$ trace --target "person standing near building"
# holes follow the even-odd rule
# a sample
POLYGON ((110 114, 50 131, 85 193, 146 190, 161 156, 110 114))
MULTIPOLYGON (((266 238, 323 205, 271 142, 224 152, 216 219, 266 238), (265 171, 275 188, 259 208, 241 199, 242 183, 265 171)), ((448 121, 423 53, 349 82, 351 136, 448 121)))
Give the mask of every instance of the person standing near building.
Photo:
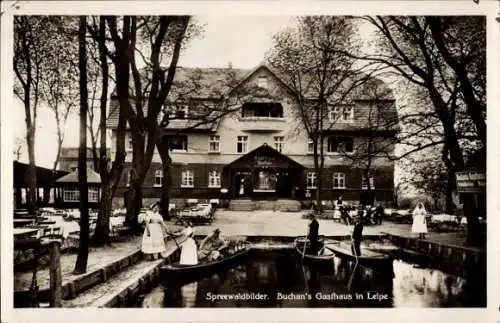
POLYGON ((138 222, 145 224, 145 228, 142 240, 141 250, 148 259, 153 260, 157 259, 162 256, 160 255, 167 250, 166 249, 163 230, 168 231, 162 217, 159 213, 159 206, 156 202, 149 211, 148 209, 146 212, 139 215, 138 222))
POLYGON ((423 203, 419 202, 413 212, 412 234, 413 233, 418 233, 420 239, 425 239, 425 235, 427 232, 427 226, 426 217, 427 213, 423 203))

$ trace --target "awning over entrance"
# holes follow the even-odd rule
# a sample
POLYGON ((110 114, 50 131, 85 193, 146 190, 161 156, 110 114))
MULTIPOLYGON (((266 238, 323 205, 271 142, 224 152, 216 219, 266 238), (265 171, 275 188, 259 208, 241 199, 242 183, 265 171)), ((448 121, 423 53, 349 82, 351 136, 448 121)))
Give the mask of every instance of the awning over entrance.
POLYGON ((252 168, 256 167, 265 168, 277 168, 304 169, 304 166, 285 155, 284 155, 273 148, 266 144, 263 145, 255 149, 235 160, 229 164, 224 167, 227 168, 252 168))

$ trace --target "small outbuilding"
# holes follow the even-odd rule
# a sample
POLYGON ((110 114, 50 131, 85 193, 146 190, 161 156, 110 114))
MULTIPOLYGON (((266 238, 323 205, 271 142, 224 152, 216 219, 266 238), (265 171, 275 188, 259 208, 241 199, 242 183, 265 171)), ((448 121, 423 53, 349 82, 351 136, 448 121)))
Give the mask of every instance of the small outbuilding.
MULTIPOLYGON (((54 181, 68 174, 66 171, 53 171, 52 169, 36 166, 37 191, 36 192, 36 204, 39 206, 52 206, 55 204, 53 188, 54 181), (44 190, 48 189, 51 190, 50 195, 52 198, 49 199, 45 205, 43 202, 43 198, 44 190)), ((14 204, 15 209, 27 208, 26 200, 27 192, 29 186, 29 182, 27 177, 29 164, 14 161, 13 164, 14 204)))
MULTIPOLYGON (((55 196, 56 204, 64 208, 78 208, 80 201, 80 193, 78 183, 78 168, 72 172, 58 179, 55 185, 55 196)), ((89 207, 94 208, 98 207, 100 200, 101 179, 100 175, 93 170, 88 168, 87 171, 88 197, 89 207)))

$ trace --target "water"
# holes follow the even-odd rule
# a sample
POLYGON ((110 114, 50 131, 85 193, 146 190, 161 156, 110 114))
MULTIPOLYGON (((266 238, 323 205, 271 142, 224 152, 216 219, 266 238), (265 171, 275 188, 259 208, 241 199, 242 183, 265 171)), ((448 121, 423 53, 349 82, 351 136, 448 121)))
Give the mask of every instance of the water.
POLYGON ((358 267, 353 275, 353 263, 337 259, 329 266, 304 265, 293 250, 284 250, 262 251, 252 250, 247 259, 230 269, 224 270, 197 281, 184 284, 161 284, 144 297, 142 307, 460 307, 485 306, 485 288, 474 289, 474 284, 468 282, 465 278, 449 275, 437 270, 419 267, 401 260, 394 260, 394 271, 395 275, 393 279, 378 274, 368 269, 358 267))

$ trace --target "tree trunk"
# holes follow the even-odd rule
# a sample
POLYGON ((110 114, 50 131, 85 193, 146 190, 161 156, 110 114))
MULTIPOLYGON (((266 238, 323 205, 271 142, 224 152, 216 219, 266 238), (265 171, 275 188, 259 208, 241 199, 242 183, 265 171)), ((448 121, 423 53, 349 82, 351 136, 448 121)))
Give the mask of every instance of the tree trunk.
MULTIPOLYGON (((101 177, 101 195, 100 208, 94 236, 94 243, 97 245, 102 245, 109 242, 110 224, 110 219, 112 208, 112 199, 117 186, 114 184, 121 175, 124 159, 124 115, 123 110, 120 106, 119 119, 119 123, 117 131, 117 151, 112 169, 108 172, 108 166, 109 156, 107 156, 106 120, 107 116, 106 106, 107 106, 108 85, 109 73, 107 62, 105 39, 105 18, 101 16, 99 23, 99 37, 98 41, 100 62, 102 73, 102 90, 100 100, 100 123, 99 130, 101 134, 100 141, 100 149, 99 170, 101 177), (118 136, 121 136, 122 144, 119 144, 118 136)), ((95 151, 95 146, 92 151, 95 151)))
MULTIPOLYGON (((444 133, 444 137, 446 141, 446 147, 449 153, 449 159, 453 164, 455 171, 461 171, 465 169, 463 154, 458 141, 458 137, 452 121, 448 113, 447 107, 438 92, 434 87, 430 87, 428 90, 430 97, 437 112, 443 127, 444 133)), ((479 243, 479 223, 475 207, 474 199, 466 194, 462 197, 463 201, 463 206, 464 214, 467 219, 467 228, 468 226, 466 244, 471 245, 475 245, 479 243)))
POLYGON ((112 199, 113 195, 112 192, 112 188, 107 180, 105 184, 101 186, 101 196, 99 214, 97 220, 96 227, 93 239, 94 245, 103 245, 109 242, 109 236, 110 230, 109 226, 112 206, 112 199))
POLYGON ((25 176, 28 186, 26 203, 27 203, 26 207, 30 214, 36 210, 37 196, 37 180, 36 175, 35 152, 35 129, 28 125, 27 135, 27 139, 29 160, 29 164, 25 176))
POLYGON ((168 140, 163 139, 166 137, 159 137, 157 141, 157 149, 160 155, 162 162, 163 175, 162 188, 162 192, 160 202, 160 213, 165 220, 170 220, 169 208, 170 192, 171 187, 172 183, 171 174, 171 170, 172 160, 169 154, 168 140))
POLYGON ((467 233, 466 244, 470 246, 476 246, 481 244, 483 242, 480 240, 481 234, 479 231, 479 220, 478 220, 476 207, 473 195, 471 194, 462 194, 463 208, 467 221, 467 233))
POLYGON ((78 165, 78 177, 80 196, 80 237, 78 253, 75 267, 74 274, 81 274, 86 272, 87 266, 89 247, 89 221, 88 198, 87 167, 86 163, 87 157, 87 119, 88 107, 87 70, 86 66, 87 62, 86 55, 86 17, 82 15, 79 19, 79 70, 80 76, 79 80, 80 92, 80 139, 78 165))
POLYGON ((130 184, 130 188, 127 194, 126 208, 127 208, 126 224, 130 227, 132 232, 137 233, 141 233, 141 227, 137 221, 137 217, 142 207, 142 180, 137 178, 132 180, 130 184))

